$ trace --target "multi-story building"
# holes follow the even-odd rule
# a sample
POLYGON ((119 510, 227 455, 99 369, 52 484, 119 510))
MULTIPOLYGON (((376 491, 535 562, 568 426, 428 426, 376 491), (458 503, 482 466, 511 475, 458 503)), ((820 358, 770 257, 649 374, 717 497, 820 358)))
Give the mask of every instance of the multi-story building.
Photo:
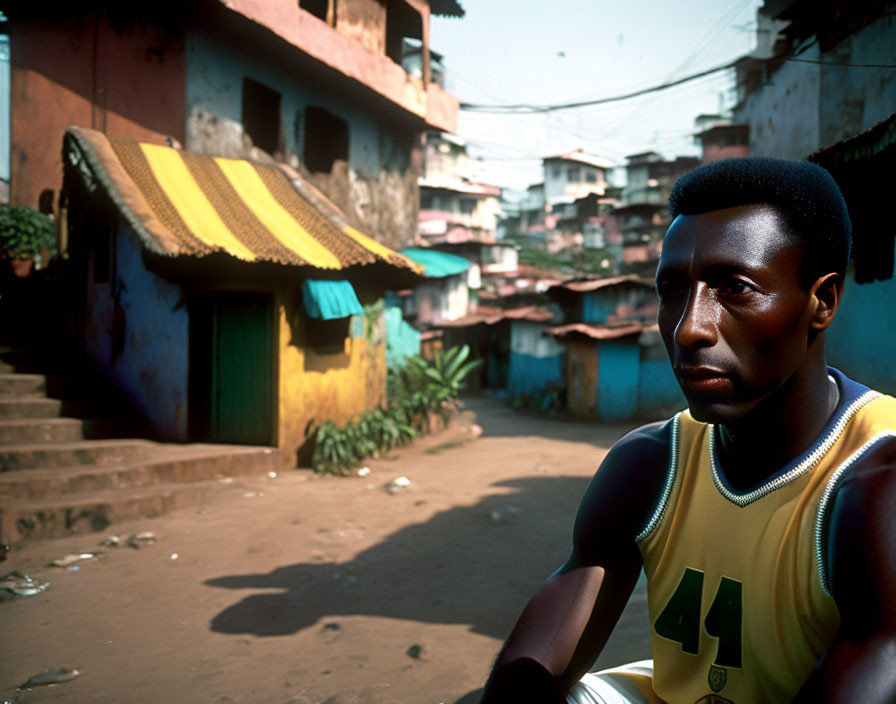
POLYGON ((701 147, 701 164, 728 158, 744 157, 749 155, 749 124, 736 123, 729 117, 721 115, 704 114, 698 116, 695 120, 696 131, 695 140, 701 147))
POLYGON ((169 4, 141 0, 135 3, 92 3, 51 13, 40 3, 9 10, 11 43, 11 202, 35 206, 58 193, 62 169, 59 153, 65 128, 75 124, 150 143, 180 145, 195 153, 289 164, 308 178, 356 225, 389 246, 408 246, 416 240, 422 153, 419 135, 428 128, 454 131, 459 103, 432 80, 429 56, 430 14, 464 14, 456 0, 269 0, 263 3, 246 0, 187 0, 173 13, 169 4), (412 61, 405 52, 421 56, 420 71, 409 73, 403 65, 412 61))

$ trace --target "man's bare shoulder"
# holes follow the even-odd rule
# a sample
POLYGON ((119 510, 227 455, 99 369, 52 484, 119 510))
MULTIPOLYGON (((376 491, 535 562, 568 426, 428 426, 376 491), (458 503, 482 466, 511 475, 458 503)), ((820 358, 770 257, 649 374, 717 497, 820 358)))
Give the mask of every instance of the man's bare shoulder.
POLYGON ((628 433, 610 449, 591 481, 580 505, 576 520, 574 535, 575 548, 579 561, 588 564, 599 564, 608 559, 613 559, 620 551, 628 553, 635 547, 635 538, 647 523, 659 500, 669 469, 671 430, 671 421, 662 421, 643 426, 628 433))

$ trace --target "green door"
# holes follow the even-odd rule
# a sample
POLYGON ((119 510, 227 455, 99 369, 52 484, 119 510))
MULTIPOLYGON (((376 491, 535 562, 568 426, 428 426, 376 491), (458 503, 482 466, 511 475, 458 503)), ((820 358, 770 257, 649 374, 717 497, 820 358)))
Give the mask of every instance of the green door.
POLYGON ((209 432, 211 442, 270 445, 272 433, 272 304, 270 295, 240 292, 214 295, 211 306, 211 337, 212 347, 210 395, 209 432))

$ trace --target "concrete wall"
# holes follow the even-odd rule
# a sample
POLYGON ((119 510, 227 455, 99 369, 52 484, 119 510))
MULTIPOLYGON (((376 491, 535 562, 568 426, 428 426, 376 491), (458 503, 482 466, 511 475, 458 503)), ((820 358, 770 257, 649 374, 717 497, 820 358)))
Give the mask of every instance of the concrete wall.
MULTIPOLYGON (((736 112, 735 122, 745 122, 750 124, 750 154, 754 156, 769 156, 799 160, 816 150, 820 143, 819 111, 821 96, 821 65, 797 62, 785 62, 763 88, 750 95, 736 112)), ((802 54, 800 58, 812 61, 819 61, 821 57, 817 44, 802 54)))
POLYGON ((171 441, 187 441, 188 428, 189 319, 180 288, 145 269, 138 241, 126 225, 120 224, 114 237, 115 274, 108 283, 93 283, 96 263, 92 255, 88 269, 88 303, 84 334, 87 357, 114 382, 146 420, 160 439, 171 441))
POLYGON ((135 24, 119 33, 112 28, 104 14, 86 13, 83 18, 68 23, 21 19, 11 22, 11 158, 10 162, 11 202, 37 207, 41 191, 51 188, 57 196, 62 177, 61 148, 63 133, 72 124, 95 128, 112 135, 163 144, 167 135, 182 141, 184 136, 184 56, 182 38, 155 28, 135 24))
POLYGON ((416 239, 419 198, 418 180, 421 148, 415 132, 394 127, 387 118, 362 107, 356 96, 325 92, 311 87, 298 73, 260 61, 249 49, 220 42, 210 35, 196 32, 189 35, 186 44, 186 89, 187 121, 186 148, 196 152, 237 157, 253 156, 244 143, 242 124, 242 79, 247 76, 281 93, 280 136, 284 160, 300 170, 305 136, 304 113, 307 106, 320 106, 347 123, 349 134, 348 162, 338 160, 329 174, 306 174, 346 215, 358 228, 394 249, 410 246, 416 239))
POLYGON ((830 65, 785 61, 763 86, 748 97, 736 112, 735 121, 750 123, 750 151, 751 155, 770 156, 800 160, 819 149, 861 132, 893 113, 896 108, 896 77, 892 69, 838 64, 896 64, 895 18, 891 13, 855 33, 827 52, 821 54, 817 44, 799 56, 803 59, 824 62, 830 65))
POLYGON ((510 397, 515 398, 522 395, 543 392, 550 388, 563 386, 566 374, 566 348, 554 339, 543 334, 547 326, 543 324, 526 321, 511 321, 511 348, 508 387, 510 397))
POLYGON ((892 304, 896 296, 896 277, 869 284, 857 284, 850 275, 847 279, 845 292, 838 313, 827 334, 827 359, 829 364, 839 369, 852 378, 880 391, 896 396, 896 373, 894 369, 894 357, 896 353, 896 307, 892 304))
POLYGON ((279 324, 279 428, 278 433, 281 463, 285 466, 307 465, 309 458, 304 452, 299 457, 299 450, 304 442, 304 431, 309 421, 331 421, 342 426, 355 415, 372 409, 385 400, 386 360, 385 321, 382 315, 375 318, 370 326, 366 325, 364 316, 354 316, 345 323, 347 335, 340 350, 332 351, 315 350, 306 327, 307 323, 301 312, 298 295, 280 293, 276 296, 279 324))

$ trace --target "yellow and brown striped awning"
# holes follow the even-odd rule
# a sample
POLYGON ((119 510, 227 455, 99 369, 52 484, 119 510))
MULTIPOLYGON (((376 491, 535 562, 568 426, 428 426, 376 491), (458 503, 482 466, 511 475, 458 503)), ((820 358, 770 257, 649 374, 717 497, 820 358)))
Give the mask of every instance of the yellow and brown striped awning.
POLYGON ((63 149, 66 165, 78 169, 88 186, 101 185, 149 250, 162 255, 202 256, 221 251, 246 262, 265 261, 330 270, 381 262, 422 274, 421 266, 353 228, 329 218, 297 191, 280 169, 243 160, 200 155, 170 147, 110 137, 91 129, 72 127, 67 130, 63 149))

